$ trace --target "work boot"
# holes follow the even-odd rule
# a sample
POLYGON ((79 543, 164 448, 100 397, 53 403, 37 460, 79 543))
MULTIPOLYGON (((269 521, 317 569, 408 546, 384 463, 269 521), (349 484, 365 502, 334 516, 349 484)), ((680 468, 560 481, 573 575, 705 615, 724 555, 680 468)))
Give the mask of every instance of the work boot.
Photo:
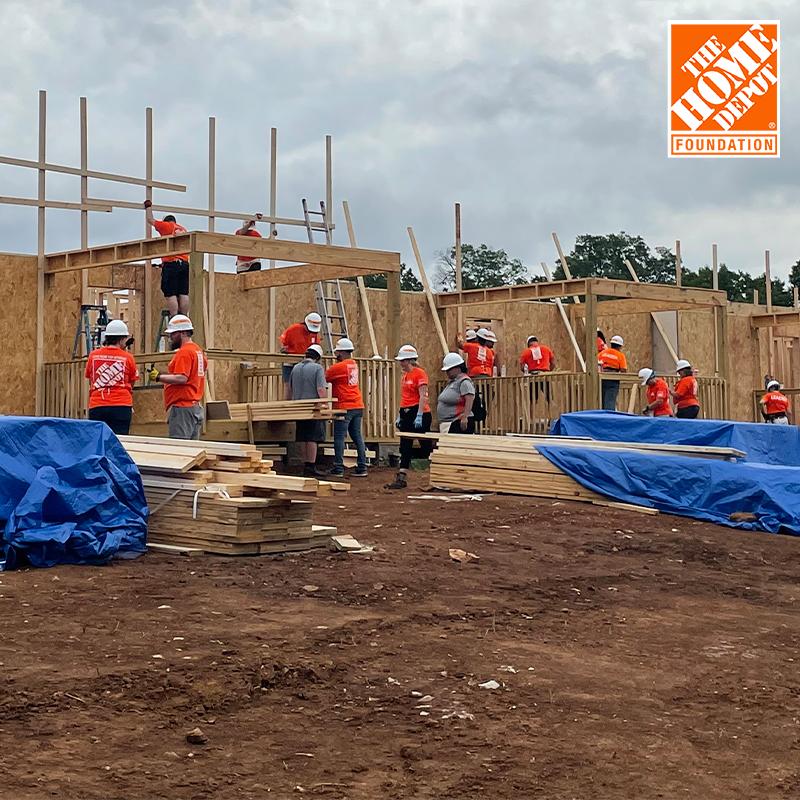
POLYGON ((384 488, 398 490, 407 488, 407 480, 406 473, 399 470, 393 482, 386 484, 384 488))

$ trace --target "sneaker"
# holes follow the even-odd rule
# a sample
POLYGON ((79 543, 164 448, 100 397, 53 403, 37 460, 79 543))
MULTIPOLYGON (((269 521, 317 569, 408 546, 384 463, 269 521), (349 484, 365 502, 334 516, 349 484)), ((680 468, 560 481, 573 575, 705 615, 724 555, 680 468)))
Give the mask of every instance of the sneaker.
POLYGON ((351 477, 368 477, 368 471, 366 467, 358 467, 351 472, 351 477))
POLYGON ((340 468, 332 467, 326 474, 330 477, 344 477, 344 470, 340 468))

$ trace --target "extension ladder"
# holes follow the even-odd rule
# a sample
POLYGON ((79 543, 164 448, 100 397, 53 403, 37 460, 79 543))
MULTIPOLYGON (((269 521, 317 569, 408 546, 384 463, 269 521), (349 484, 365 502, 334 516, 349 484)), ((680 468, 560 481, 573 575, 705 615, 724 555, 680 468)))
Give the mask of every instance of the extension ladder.
MULTIPOLYGON (((317 309, 322 319, 322 328, 329 351, 333 352, 336 340, 340 338, 349 338, 347 321, 340 283, 338 279, 318 281, 315 287, 315 293, 317 309)), ((309 242, 314 244, 313 229, 311 223, 311 215, 320 216, 324 223, 327 219, 325 202, 320 200, 320 211, 310 211, 305 197, 302 202, 305 223, 309 242)), ((325 229, 326 244, 332 244, 332 240, 330 227, 326 224, 325 229)))

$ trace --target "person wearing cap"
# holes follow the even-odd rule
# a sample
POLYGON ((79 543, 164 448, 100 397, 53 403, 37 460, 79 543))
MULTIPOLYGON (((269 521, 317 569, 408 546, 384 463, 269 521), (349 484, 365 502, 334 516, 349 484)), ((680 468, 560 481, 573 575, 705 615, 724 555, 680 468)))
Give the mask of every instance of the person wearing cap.
POLYGON ((104 344, 90 352, 85 371, 85 376, 89 382, 88 419, 103 422, 117 435, 128 435, 131 425, 133 400, 132 389, 140 377, 133 355, 124 348, 130 335, 127 326, 123 320, 110 320, 106 326, 104 344))
POLYGON ((766 423, 782 425, 790 425, 790 414, 789 410, 790 402, 787 396, 781 392, 781 386, 779 382, 773 379, 768 381, 766 387, 766 392, 759 401, 763 418, 766 423))
POLYGON ((473 411, 473 406, 476 394, 476 386, 467 373, 468 369, 464 360, 459 353, 449 353, 443 358, 442 371, 446 373, 448 382, 439 394, 437 400, 437 416, 439 423, 440 433, 473 434, 475 430, 475 421, 473 411))
POLYGON ((168 336, 170 349, 176 351, 168 366, 168 373, 161 373, 152 365, 148 373, 151 382, 164 384, 164 398, 170 438, 193 440, 199 439, 204 418, 204 412, 201 403, 204 394, 208 360, 201 347, 192 341, 193 325, 189 317, 185 315, 176 315, 171 318, 165 332, 168 336))
MULTIPOLYGON (((320 333, 322 322, 321 316, 314 311, 306 315, 302 323, 295 323, 287 327, 280 335, 281 353, 303 357, 311 345, 320 343, 320 333)), ((296 362, 282 364, 282 374, 284 385, 284 399, 291 399, 291 391, 289 382, 292 370, 296 362)))
MULTIPOLYGON (((609 346, 604 348, 598 355, 598 365, 602 373, 619 373, 627 371, 627 361, 622 349, 624 342, 623 338, 617 334, 611 337, 609 346)), ((601 380, 602 390, 602 406, 603 410, 615 411, 620 385, 619 380, 601 380)))
MULTIPOLYGON (((235 266, 237 274, 256 271, 260 271, 262 268, 261 262, 257 258, 244 256, 237 256, 235 266)), ((262 220, 262 214, 258 213, 254 215, 254 217, 245 223, 235 231, 235 235, 251 237, 252 238, 262 238, 261 235, 255 227, 257 221, 262 220)))
MULTIPOLYGON (((320 363, 323 352, 321 345, 311 344, 305 354, 304 360, 293 367, 290 378, 291 400, 319 399, 327 397, 327 385, 324 370, 320 363)), ((318 443, 325 441, 325 423, 321 420, 297 420, 295 441, 301 445, 304 468, 303 473, 307 478, 324 474, 316 466, 318 443)))
POLYGON ((344 454, 346 435, 349 434, 357 450, 357 465, 355 470, 351 473, 352 477, 367 477, 366 450, 362 434, 362 424, 364 404, 359 385, 359 372, 358 365, 352 357, 354 346, 351 340, 343 337, 337 341, 333 351, 337 362, 327 369, 324 377, 332 386, 332 395, 335 399, 333 408, 346 410, 346 414, 335 418, 333 423, 334 433, 334 465, 329 475, 340 477, 344 475, 344 454))
POLYGON ((647 387, 646 392, 647 404, 642 413, 645 415, 656 417, 661 416, 672 416, 672 411, 669 400, 669 388, 666 382, 663 378, 657 377, 655 371, 649 368, 639 370, 638 375, 641 380, 641 385, 647 387))
MULTIPOLYGON (((180 314, 185 315, 189 313, 189 255, 185 253, 168 255, 161 259, 161 290, 167 304, 167 309, 170 317, 180 314)), ((161 220, 155 219, 152 210, 152 201, 145 199, 144 204, 146 223, 155 229, 160 236, 173 236, 187 232, 186 228, 177 222, 174 215, 168 214, 161 220)))
POLYGON ((525 374, 552 371, 555 367, 555 357, 552 350, 546 345, 540 343, 537 337, 532 335, 528 337, 526 347, 520 356, 519 363, 521 371, 525 374))
MULTIPOLYGON (((428 390, 429 382, 427 373, 417 365, 418 353, 415 347, 409 344, 400 347, 396 357, 402 371, 400 409, 395 425, 399 431, 410 433, 414 432, 425 433, 430 430, 432 420, 428 390)), ((407 485, 407 475, 412 457, 429 458, 433 443, 426 439, 419 439, 420 447, 415 454, 414 439, 407 437, 400 437, 400 467, 394 481, 384 487, 390 489, 404 489, 407 485)))
POLYGON ((676 372, 680 377, 674 388, 670 393, 675 402, 677 418, 688 419, 694 419, 698 417, 700 409, 700 404, 697 396, 698 392, 698 386, 697 381, 693 374, 693 370, 689 361, 682 359, 676 363, 676 372))

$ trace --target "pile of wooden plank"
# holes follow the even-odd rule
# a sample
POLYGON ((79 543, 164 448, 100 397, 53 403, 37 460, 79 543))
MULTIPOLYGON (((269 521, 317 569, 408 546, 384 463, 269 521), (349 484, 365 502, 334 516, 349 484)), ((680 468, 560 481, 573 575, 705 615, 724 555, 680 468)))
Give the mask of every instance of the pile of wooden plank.
POLYGON ((314 499, 349 489, 347 484, 275 474, 272 470, 272 461, 265 460, 257 447, 246 444, 165 439, 153 437, 121 436, 120 440, 139 468, 150 512, 148 524, 148 542, 178 548, 196 549, 211 553, 247 555, 296 551, 328 546, 336 528, 312 525, 314 499))
POLYGON ((431 456, 430 482, 437 488, 505 493, 536 497, 575 500, 654 513, 652 509, 621 503, 587 489, 549 461, 536 450, 537 445, 571 446, 618 452, 625 451, 688 455, 696 457, 735 459, 744 456, 743 452, 729 448, 647 444, 570 439, 566 437, 533 437, 436 434, 428 434, 427 438, 437 438, 438 446, 431 456))
POLYGON ((272 421, 331 420, 338 415, 344 415, 345 411, 333 409, 333 399, 329 398, 322 399, 294 400, 242 403, 228 403, 224 401, 219 401, 214 404, 213 417, 230 419, 236 421, 249 421, 253 422, 272 421))

